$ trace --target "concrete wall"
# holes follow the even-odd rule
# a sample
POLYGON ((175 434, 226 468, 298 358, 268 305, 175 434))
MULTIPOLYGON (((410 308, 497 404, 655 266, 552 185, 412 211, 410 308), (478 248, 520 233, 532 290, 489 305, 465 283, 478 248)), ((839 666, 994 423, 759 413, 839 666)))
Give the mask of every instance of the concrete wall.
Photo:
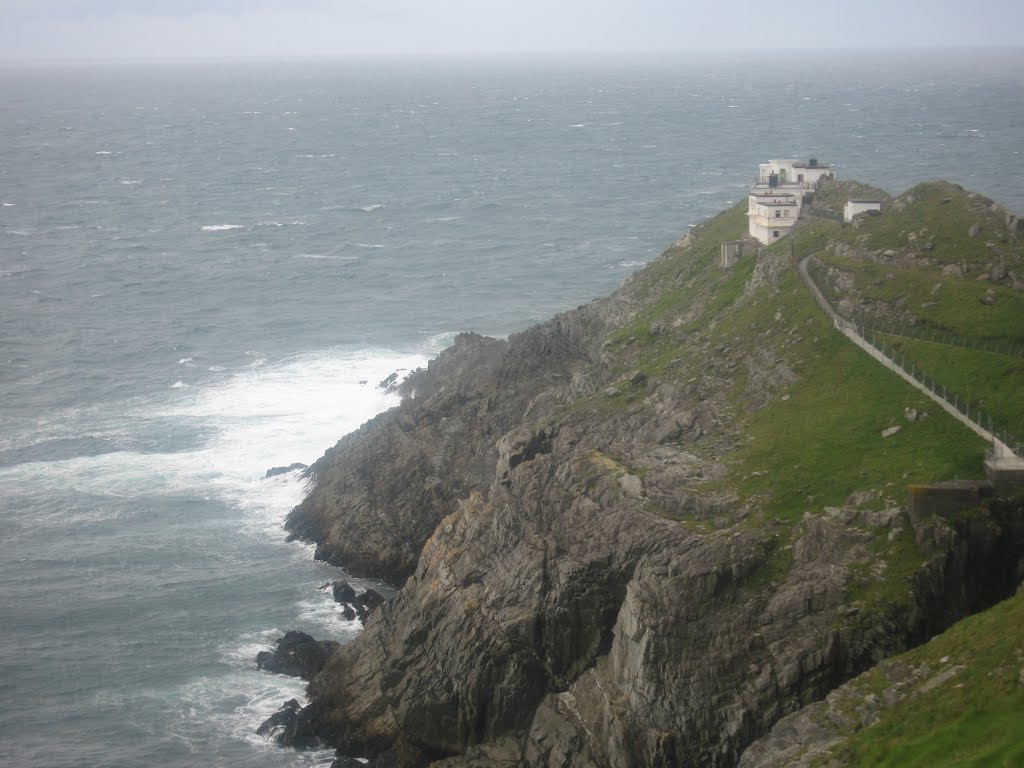
POLYGON ((744 241, 728 241, 721 244, 720 263, 721 268, 729 268, 736 264, 743 254, 744 241))
POLYGON ((911 515, 927 516, 932 515, 948 516, 980 505, 983 500, 993 495, 993 489, 989 484, 967 481, 913 485, 908 486, 908 504, 911 515))
POLYGON ((844 221, 849 224, 857 214, 871 210, 881 211, 881 202, 871 202, 848 200, 844 207, 844 221))
POLYGON ((763 226, 759 224, 757 218, 751 217, 749 225, 749 234, 765 244, 769 244, 790 233, 792 227, 796 222, 794 218, 782 219, 782 223, 771 226, 763 226), (778 236, 773 235, 778 231, 778 236))

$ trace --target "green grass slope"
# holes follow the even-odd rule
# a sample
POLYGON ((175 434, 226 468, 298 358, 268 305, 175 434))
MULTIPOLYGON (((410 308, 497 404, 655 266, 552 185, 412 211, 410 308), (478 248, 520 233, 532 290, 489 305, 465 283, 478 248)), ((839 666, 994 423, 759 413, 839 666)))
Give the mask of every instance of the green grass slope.
POLYGON ((842 697, 851 701, 871 696, 882 702, 898 699, 892 707, 884 707, 873 724, 850 735, 846 741, 831 750, 831 757, 852 768, 941 768, 945 766, 1007 767, 1024 765, 1024 594, 1020 593, 990 609, 962 621, 924 645, 880 665, 848 684, 842 697))

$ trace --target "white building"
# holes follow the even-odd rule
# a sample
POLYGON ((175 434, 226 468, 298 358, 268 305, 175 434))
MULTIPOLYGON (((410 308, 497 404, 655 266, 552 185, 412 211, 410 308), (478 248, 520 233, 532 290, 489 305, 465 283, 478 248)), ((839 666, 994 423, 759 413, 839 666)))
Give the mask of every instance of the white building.
POLYGON ((813 191, 821 178, 833 176, 833 171, 831 165, 820 165, 815 157, 806 162, 788 159, 780 160, 772 160, 759 165, 759 182, 767 184, 771 175, 777 176, 780 184, 785 185, 799 186, 803 191, 813 191))
POLYGON ((854 217, 858 214, 870 211, 881 211, 881 200, 850 199, 844 206, 844 222, 849 223, 853 221, 854 217))
POLYGON ((749 234, 761 242, 768 244, 788 234, 799 218, 804 196, 814 190, 822 178, 835 176, 831 165, 820 165, 815 158, 805 162, 788 160, 771 160, 759 165, 758 175, 751 187, 748 210, 749 234))
POLYGON ((800 214, 802 199, 802 195, 774 188, 752 189, 749 198, 748 214, 749 220, 749 234, 761 242, 768 244, 787 234, 795 224, 800 214))

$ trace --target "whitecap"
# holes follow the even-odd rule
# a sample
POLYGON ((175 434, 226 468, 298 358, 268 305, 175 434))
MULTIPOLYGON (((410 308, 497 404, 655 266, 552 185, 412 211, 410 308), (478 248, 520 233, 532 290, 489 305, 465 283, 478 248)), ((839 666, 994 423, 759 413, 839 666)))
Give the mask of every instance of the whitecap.
POLYGON ((297 258, 301 258, 317 260, 329 260, 346 262, 351 261, 358 260, 358 257, 354 256, 340 255, 318 254, 299 254, 297 258))
POLYGON ((27 230, 19 230, 21 229, 16 230, 12 229, 13 230, 8 230, 8 234, 19 236, 23 236, 27 237, 32 235, 32 232, 27 230))
POLYGON ((575 128, 581 128, 585 127, 585 124, 572 124, 568 127, 575 128))
POLYGON ((227 369, 223 366, 216 365, 208 367, 210 368, 207 369, 212 372, 220 372, 225 370, 227 369))
POLYGON ((185 358, 179 359, 178 363, 179 365, 188 363, 192 362, 193 358, 191 357, 187 357, 185 358))
POLYGON ((629 260, 631 261, 627 261, 621 262, 619 266, 626 268, 632 268, 645 266, 648 263, 644 261, 629 260))
POLYGON ((142 180, 134 179, 121 179, 118 183, 122 185, 138 185, 142 183, 142 180))
POLYGON ((110 155, 113 153, 110 151, 105 150, 95 151, 96 156, 97 155, 110 155))
POLYGON ((13 207, 17 204, 8 202, 3 202, 1 207, 13 207))
POLYGON ((428 223, 438 223, 449 222, 459 220, 463 217, 460 216, 449 216, 445 217, 441 217, 431 218, 424 220, 428 223))
POLYGON ((364 206, 359 209, 365 212, 371 212, 383 208, 383 204, 372 204, 364 206))
POLYGON ((244 228, 242 225, 226 224, 219 224, 217 225, 206 225, 201 227, 202 231, 214 232, 225 231, 244 228))
POLYGON ((184 388, 188 386, 183 381, 179 380, 173 384, 171 388, 184 388))

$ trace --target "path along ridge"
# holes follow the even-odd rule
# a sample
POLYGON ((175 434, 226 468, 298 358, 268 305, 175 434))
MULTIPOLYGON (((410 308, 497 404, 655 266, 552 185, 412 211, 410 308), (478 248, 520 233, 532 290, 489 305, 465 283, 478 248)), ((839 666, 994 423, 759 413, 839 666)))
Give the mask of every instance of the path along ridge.
POLYGON ((819 307, 833 322, 835 328, 879 362, 937 403, 944 410, 992 445, 986 453, 986 461, 1001 470, 1024 470, 1024 460, 992 432, 973 420, 945 398, 914 377, 891 358, 868 341, 857 329, 855 324, 837 314, 808 272, 807 263, 815 254, 811 254, 801 259, 797 265, 799 275, 808 288, 819 307))

